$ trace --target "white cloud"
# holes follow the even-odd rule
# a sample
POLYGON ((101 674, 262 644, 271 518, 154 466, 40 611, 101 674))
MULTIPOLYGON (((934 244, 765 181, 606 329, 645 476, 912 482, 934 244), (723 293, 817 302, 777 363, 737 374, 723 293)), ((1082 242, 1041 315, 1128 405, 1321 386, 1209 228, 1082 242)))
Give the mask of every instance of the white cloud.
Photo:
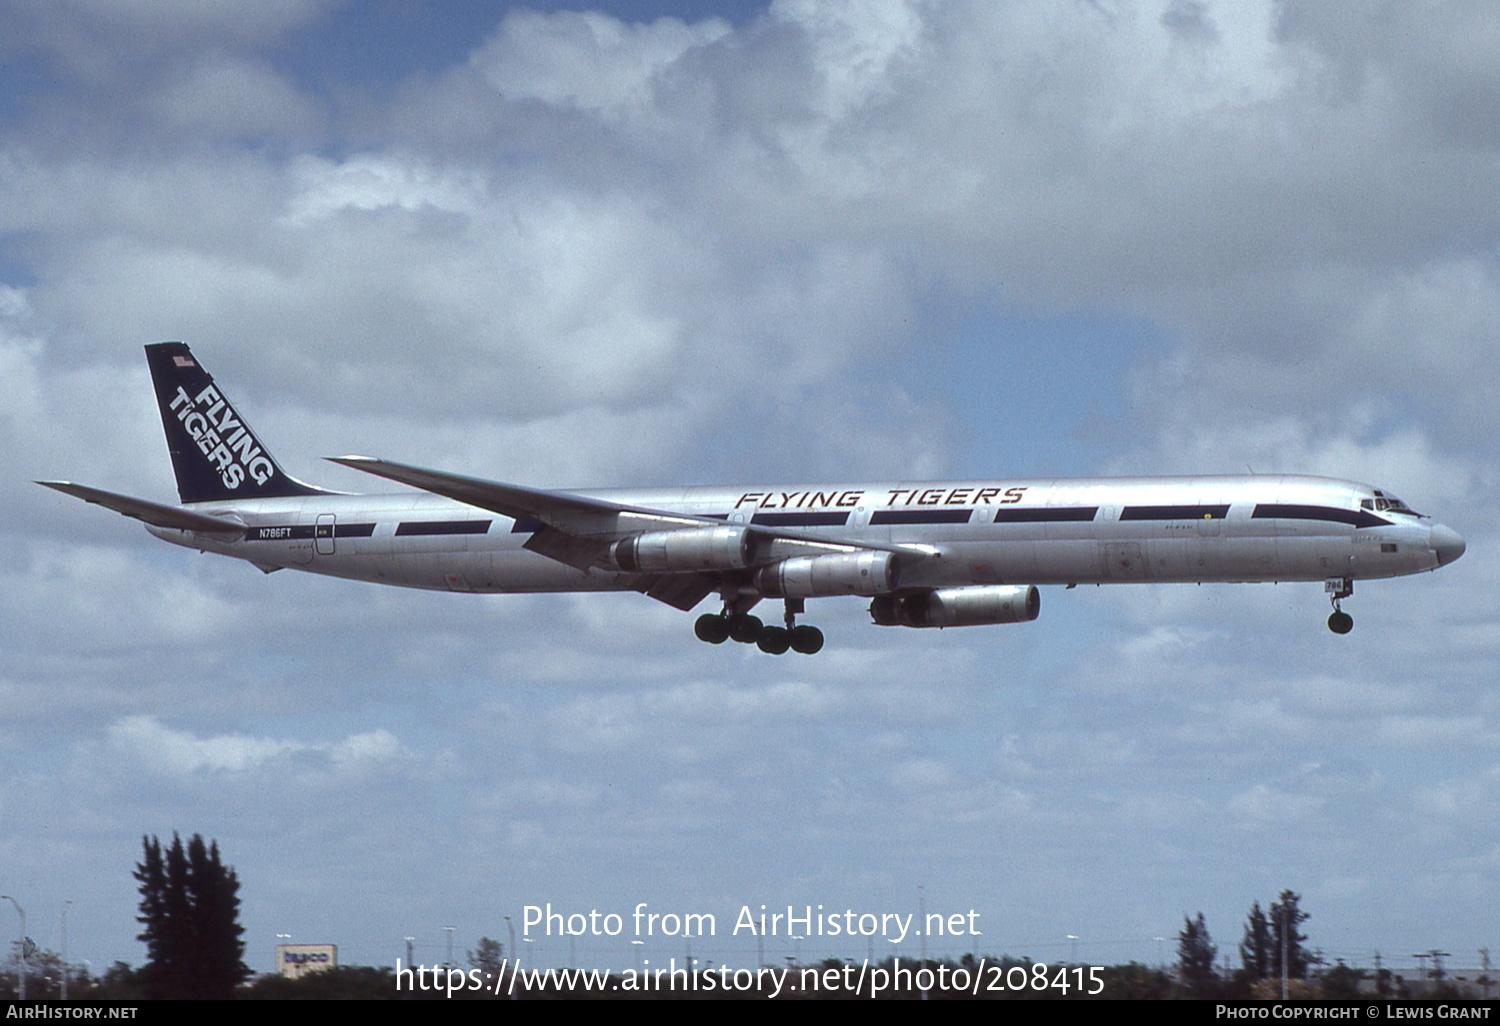
POLYGON ((191 62, 174 78, 164 83, 160 97, 156 101, 164 121, 207 138, 251 139, 272 136, 309 137, 316 128, 321 114, 317 106, 265 63, 217 54, 206 54, 191 62))
POLYGON ((731 27, 723 20, 709 19, 689 25, 673 18, 661 18, 649 24, 627 24, 603 13, 562 11, 552 14, 521 10, 509 14, 492 37, 469 60, 492 87, 509 101, 537 100, 550 104, 574 107, 612 117, 626 116, 649 105, 658 82, 686 54, 724 37, 731 27))
POLYGON ((342 210, 373 211, 388 207, 411 211, 427 207, 440 211, 472 215, 482 207, 486 190, 485 183, 447 175, 440 169, 425 166, 421 161, 392 155, 361 154, 339 163, 315 156, 303 156, 293 161, 294 188, 288 218, 292 227, 303 227, 312 222, 331 217, 342 210))
POLYGON ((152 716, 130 716, 111 724, 106 734, 109 750, 133 766, 174 777, 229 775, 243 777, 253 775, 269 781, 272 769, 291 769, 304 780, 319 777, 338 781, 413 764, 417 758, 392 734, 384 729, 350 736, 340 741, 312 744, 235 734, 199 738, 185 731, 171 729, 152 716))
POLYGON ((170 730, 152 717, 131 717, 113 724, 108 732, 108 742, 117 752, 161 772, 186 775, 202 771, 240 773, 258 769, 268 762, 286 754, 292 748, 286 743, 269 739, 230 735, 199 740, 188 733, 170 730))

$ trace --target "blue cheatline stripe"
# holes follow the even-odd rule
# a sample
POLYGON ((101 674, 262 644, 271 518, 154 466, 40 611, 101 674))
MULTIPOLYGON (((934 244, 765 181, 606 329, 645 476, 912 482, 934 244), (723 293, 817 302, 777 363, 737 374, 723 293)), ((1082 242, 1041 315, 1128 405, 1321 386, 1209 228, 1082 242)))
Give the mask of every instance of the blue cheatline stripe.
POLYGON ((751 522, 755 525, 783 527, 842 526, 846 524, 849 516, 848 512, 789 512, 785 513, 758 513, 754 515, 751 522))
POLYGON ((252 541, 304 540, 316 537, 358 538, 372 536, 377 525, 373 523, 361 523, 353 524, 337 523, 331 525, 327 524, 311 525, 279 525, 259 526, 249 529, 245 540, 252 541), (331 536, 329 531, 330 526, 333 530, 331 536))
POLYGON ((1257 504, 1252 513, 1252 518, 1297 519, 1344 523, 1356 527, 1389 526, 1392 522, 1367 511, 1307 505, 1285 504, 1257 504))
POLYGON ((1096 517, 1098 507, 1037 508, 1002 508, 997 510, 994 519, 996 523, 1069 522, 1090 522, 1096 517))
POLYGON ((487 534, 491 520, 466 520, 464 521, 421 521, 400 523, 394 533, 399 536, 487 534))
POLYGON ((871 517, 870 525, 956 524, 969 522, 973 509, 964 509, 896 509, 878 510, 871 517))
POLYGON ((1119 519, 1123 521, 1150 521, 1188 519, 1222 519, 1228 516, 1229 504, 1221 505, 1173 505, 1151 506, 1128 506, 1123 509, 1119 519))

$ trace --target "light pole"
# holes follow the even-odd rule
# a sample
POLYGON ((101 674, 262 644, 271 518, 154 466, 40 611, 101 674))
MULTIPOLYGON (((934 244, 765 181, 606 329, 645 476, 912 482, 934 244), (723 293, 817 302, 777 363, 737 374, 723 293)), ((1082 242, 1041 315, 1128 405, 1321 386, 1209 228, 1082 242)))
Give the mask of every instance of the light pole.
MULTIPOLYGON (((927 920, 925 908, 925 885, 920 883, 918 888, 919 896, 919 921, 924 925, 920 933, 919 954, 919 965, 924 967, 927 960, 927 950, 926 946, 927 932, 925 924, 927 920)), ((924 988, 921 992, 921 1000, 927 1000, 927 992, 924 988)))
POLYGON ((26 915, 24 908, 11 895, 0 895, 0 899, 9 900, 16 909, 20 920, 19 973, 19 999, 23 1001, 26 999, 28 968, 27 961, 26 942, 27 938, 26 915))
POLYGON ((504 920, 507 926, 510 946, 506 953, 506 955, 510 961, 512 976, 512 986, 509 992, 509 1000, 515 1000, 514 985, 515 976, 518 966, 518 954, 516 950, 516 940, 513 920, 511 916, 505 916, 504 920))
POLYGON ((1070 943, 1070 965, 1077 965, 1077 957, 1076 953, 1077 943, 1079 939, 1078 935, 1069 934, 1064 936, 1070 943))
POLYGON ((450 969, 453 968, 453 934, 455 927, 451 925, 445 925, 443 928, 447 936, 447 950, 446 967, 450 969))
POLYGON ((61 1000, 68 1001, 69 966, 67 960, 67 917, 68 907, 74 902, 70 899, 64 901, 61 916, 61 1000))

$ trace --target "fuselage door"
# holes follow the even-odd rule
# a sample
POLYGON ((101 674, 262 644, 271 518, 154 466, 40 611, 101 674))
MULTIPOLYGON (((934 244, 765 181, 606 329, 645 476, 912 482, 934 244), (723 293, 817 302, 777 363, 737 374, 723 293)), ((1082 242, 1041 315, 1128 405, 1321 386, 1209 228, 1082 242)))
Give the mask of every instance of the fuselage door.
POLYGON ((335 551, 335 514, 325 513, 317 516, 314 532, 315 550, 318 555, 333 555, 335 551))

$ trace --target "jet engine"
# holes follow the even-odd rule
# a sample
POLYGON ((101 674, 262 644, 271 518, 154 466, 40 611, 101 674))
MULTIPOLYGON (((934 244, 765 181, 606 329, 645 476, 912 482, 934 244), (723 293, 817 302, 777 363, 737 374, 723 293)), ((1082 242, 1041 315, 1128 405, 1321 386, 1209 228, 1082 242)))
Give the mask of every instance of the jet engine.
POLYGON ((846 595, 877 596, 893 590, 895 586, 896 568, 894 557, 890 552, 857 552, 785 559, 759 571, 755 578, 756 587, 763 595, 792 598, 827 597, 846 595))
POLYGON ((749 562, 750 537, 744 527, 690 528, 676 531, 648 532, 615 542, 610 549, 610 559, 618 569, 628 572, 682 572, 736 569, 744 568, 749 562))
POLYGON ((885 595, 876 597, 869 608, 875 624, 915 627, 940 627, 1013 623, 1034 621, 1039 613, 1040 598, 1036 586, 973 586, 941 589, 905 595, 885 595))

